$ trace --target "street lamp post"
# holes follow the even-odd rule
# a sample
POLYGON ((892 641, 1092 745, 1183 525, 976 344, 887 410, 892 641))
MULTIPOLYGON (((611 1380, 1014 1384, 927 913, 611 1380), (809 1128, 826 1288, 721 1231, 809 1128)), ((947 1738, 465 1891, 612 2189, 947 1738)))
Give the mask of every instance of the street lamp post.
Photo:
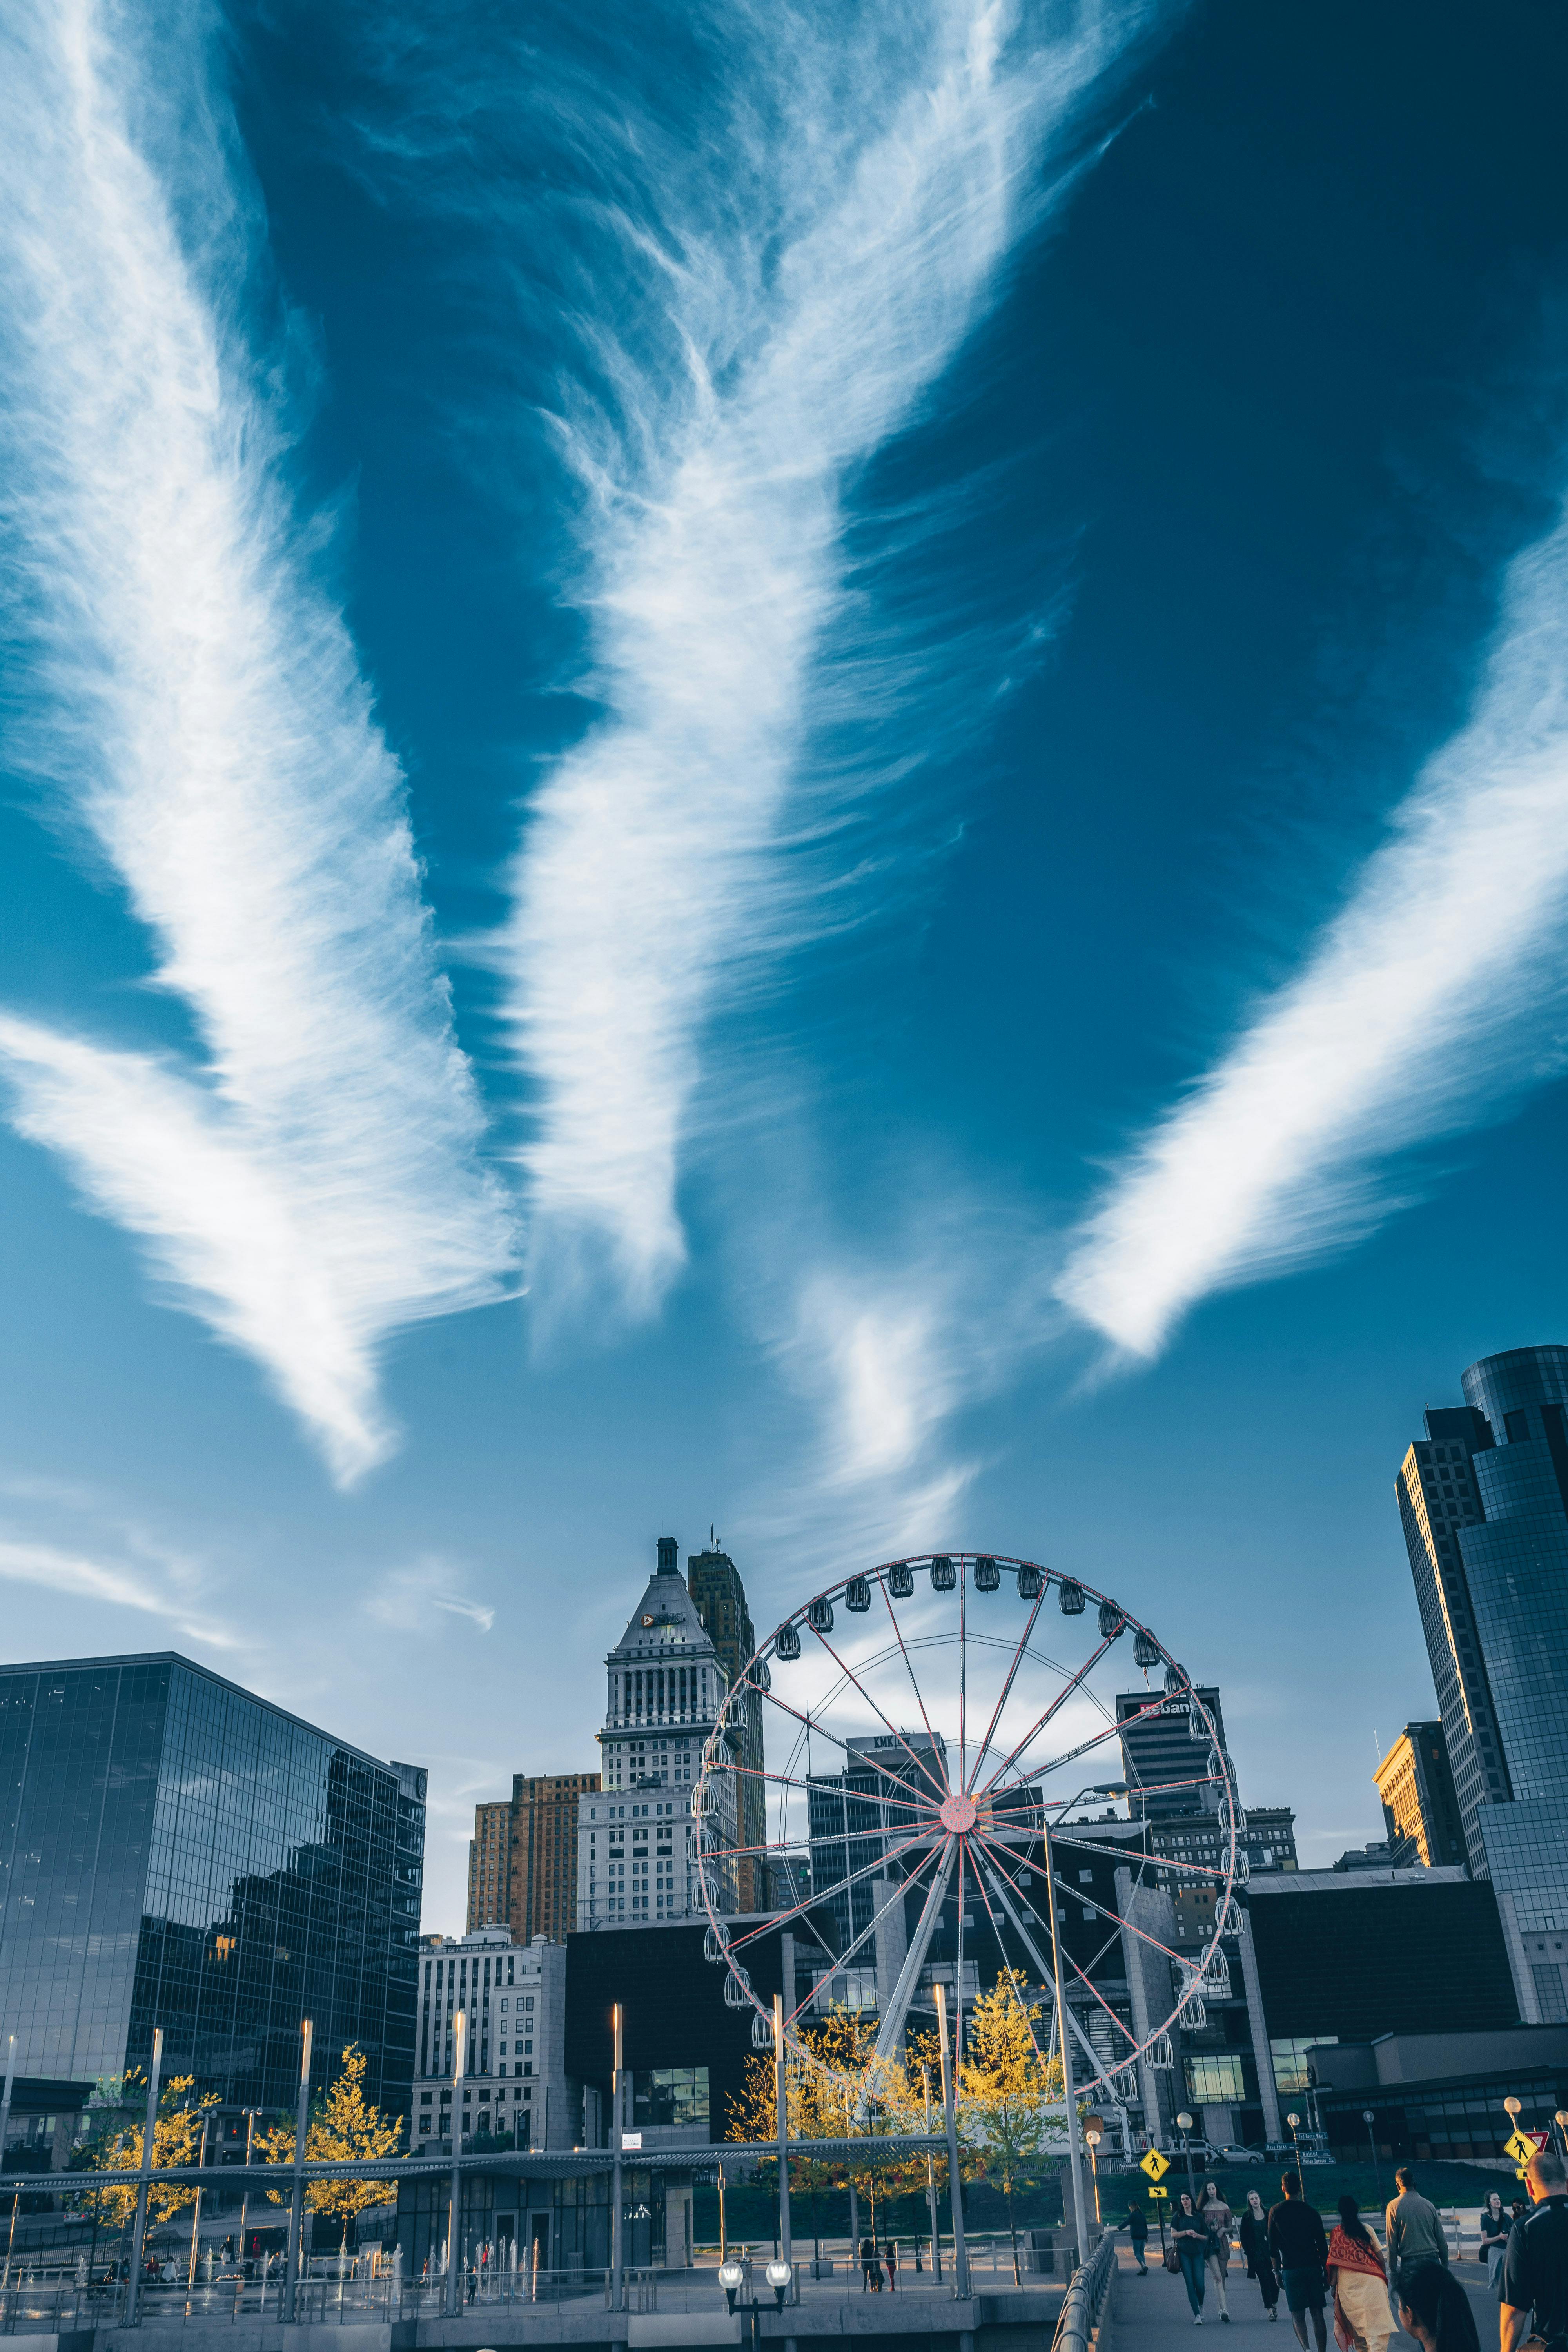
POLYGON ((280 2317, 284 2325, 291 2325, 295 2319, 298 2277, 302 2260, 304 2178, 310 2109, 310 2084, 313 2028, 312 2021, 301 2021, 301 2064, 297 2106, 296 2133, 286 2267, 280 2317))
POLYGON ((1183 2110, 1175 2117, 1176 2124, 1183 2136, 1183 2147, 1189 2185, 1189 2194, 1194 2213, 1198 2209, 1188 2135, 1194 2127, 1194 2119, 1189 2112, 1183 2110))
MULTIPOLYGON (((937 2200, 934 2180, 934 2168, 931 2151, 928 2146, 926 2153, 928 2197, 931 2238, 933 2278, 939 2284, 942 2278, 942 2264, 937 2200)), ((925 2128, 929 2138, 931 2129, 930 2066, 921 2065, 925 2128)))
POLYGON ((1296 2173, 1304 2196, 1304 2177, 1302 2171, 1298 2134, 1300 2118, 1295 2112, 1287 2114, 1286 2121, 1291 2134, 1296 2154, 1296 2173))
POLYGON ((1069 2168, 1072 2188, 1079 2262, 1083 2264, 1089 2257, 1087 2212, 1083 2188, 1079 2120, 1074 2095, 1070 2034, 1066 2000, 1055 1885, 1055 1865, 1048 1822, 1042 1824, 1048 1925, 1053 1969, 1058 2044, 1063 2070, 1069 2168))
MULTIPOLYGON (((766 2305, 755 2298, 742 2304, 737 2298, 745 2276, 744 2264, 738 2259, 731 2258, 721 2263, 718 2277, 726 2295, 729 2313, 741 2315, 746 2330, 742 2340, 748 2342, 753 2352, 758 2352, 761 2341, 760 2318, 766 2305)), ((793 2267, 781 2257, 768 2263, 765 2274, 774 2298, 774 2309, 783 2314, 793 2280, 793 2267)))
POLYGON ((463 2225, 463 2202, 461 2167, 463 2143, 462 2088, 466 2072, 468 2019, 466 2010, 458 2009, 454 2017, 454 2056, 452 2126, 452 2165, 449 2188, 449 2210, 447 2241, 447 2269, 444 2302, 447 2316, 456 2316, 459 2310, 460 2280, 459 2275, 463 2225))
POLYGON ((1103 2126, 1099 2116, 1091 2116, 1084 2121, 1084 2137, 1089 2154, 1096 2227, 1100 2228, 1102 2224, 1098 2188, 1097 2153, 1103 2136, 1103 2126))
POLYGON ((944 1986, 939 1979, 933 1987, 937 2015, 942 2095, 949 2164, 950 2201, 954 2239, 953 2262, 955 2299, 966 2302, 970 2299, 971 2284, 963 2223, 962 2185, 956 2120, 956 2068, 951 2065, 944 1986))
POLYGON ((1362 2111, 1363 2123, 1368 2126, 1369 2147, 1374 2177, 1374 2184, 1377 2195, 1381 2200, 1381 2179, 1377 2160, 1375 2142, 1373 2135, 1374 2113, 1370 2109, 1362 2111))
POLYGON ((1568 2154, 1568 2110, 1560 2110, 1555 2111, 1553 2119, 1557 2126, 1563 2144, 1564 2151, 1568 2154))

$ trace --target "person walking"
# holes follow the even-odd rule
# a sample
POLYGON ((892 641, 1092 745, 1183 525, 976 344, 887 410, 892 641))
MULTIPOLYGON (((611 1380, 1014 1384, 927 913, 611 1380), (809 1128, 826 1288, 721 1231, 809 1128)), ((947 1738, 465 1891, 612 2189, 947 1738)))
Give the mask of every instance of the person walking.
POLYGON ((1239 2222, 1240 2243, 1247 2266, 1247 2274, 1258 2282, 1268 2321, 1277 2321, 1279 2284, 1270 2256, 1268 2234, 1268 2221, 1258 2191, 1252 2189, 1247 2191, 1247 2204, 1239 2222))
POLYGON ((1173 2222, 1173 2241, 1195 2324, 1204 2325, 1203 2310, 1208 2248, 1208 2233, 1188 2191, 1183 2189, 1173 2222))
POLYGON ((1126 2226, 1138 2271, 1141 2275, 1147 2275, 1145 2251, 1148 2233, 1148 2221, 1141 2204, 1134 2199, 1130 2200, 1126 2221, 1126 2226))
POLYGON ((1226 2278, 1232 2248, 1233 2211, 1212 2179, 1205 2184, 1201 2213, 1209 2240, 1206 2269, 1215 2284, 1223 2324, 1230 2324, 1226 2287, 1226 2278))
POLYGON ((1426 2352, 1479 2352, 1479 2337, 1469 2298, 1447 2265, 1432 2262, 1413 2266, 1407 2287, 1400 2287, 1400 2326, 1426 2352))
POLYGON ((1412 2277, 1420 2268, 1432 2263, 1447 2269, 1449 2258, 1446 2237, 1436 2207, 1416 2190, 1411 2168, 1403 2165, 1394 2171, 1398 2193, 1386 2208, 1384 2237, 1391 2287, 1402 2293, 1407 2271, 1412 2277))
POLYGON ((1384 2352, 1393 2331, 1385 2264, 1375 2241, 1362 2221, 1356 2199, 1348 2193, 1338 2200, 1339 2219, 1330 2239, 1327 2256, 1327 2273, 1336 2308, 1336 2339, 1342 2344, 1348 2332, 1358 2352, 1384 2352))
POLYGON ((1320 2214, 1303 2199, 1300 2175, 1292 2169, 1282 2176, 1283 2200, 1271 2208, 1267 2221, 1269 2254, 1282 2283, 1287 2306, 1299 2344, 1307 2351, 1309 2314, 1318 2352, 1326 2352, 1326 2330, 1324 2311, 1327 2241, 1320 2214))
POLYGON ((896 2240, 889 2240, 886 2250, 885 2265, 889 2292, 896 2291, 897 2282, 898 2258, 896 2240))
POLYGON ((1568 2352, 1568 2167, 1554 2150, 1540 2150, 1530 2161, 1525 2179, 1535 2210, 1511 2231, 1501 2263, 1500 2352, 1515 2352, 1530 2333, 1541 2336, 1549 2352, 1568 2352))
POLYGON ((1495 2287, 1512 2224, 1510 2218, 1504 2210, 1500 2195, 1495 2189, 1489 2194, 1481 2210, 1479 2220, 1480 2234, 1478 2259, 1486 2262, 1489 2286, 1495 2287))
POLYGON ((880 2290, 880 2278, 876 2249, 872 2241, 868 2237, 860 2242, 859 2259, 863 2275, 863 2293, 880 2290))

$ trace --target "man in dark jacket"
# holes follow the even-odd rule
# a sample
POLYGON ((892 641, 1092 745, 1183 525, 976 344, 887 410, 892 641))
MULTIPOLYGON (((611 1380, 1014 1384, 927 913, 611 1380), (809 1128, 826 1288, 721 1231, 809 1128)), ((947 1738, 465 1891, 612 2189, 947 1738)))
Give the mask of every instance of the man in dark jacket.
POLYGON ((1284 2200, 1272 2207, 1268 2218, 1268 2247, 1280 2279, 1296 2336, 1304 2352, 1308 2347, 1307 2316, 1310 2313, 1317 2352, 1326 2352, 1326 2329, 1324 2317, 1327 2241, 1321 2216, 1303 2198, 1300 2173, 1289 2170, 1281 2179, 1284 2200))
POLYGON ((1542 2338, 1548 2352, 1568 2352, 1568 2168, 1555 2151, 1542 2150, 1530 2161, 1526 2181, 1535 2206, 1529 2218, 1513 2225, 1504 2256, 1500 2285, 1501 2311, 1500 2352, 1514 2352, 1531 2332, 1542 2338))

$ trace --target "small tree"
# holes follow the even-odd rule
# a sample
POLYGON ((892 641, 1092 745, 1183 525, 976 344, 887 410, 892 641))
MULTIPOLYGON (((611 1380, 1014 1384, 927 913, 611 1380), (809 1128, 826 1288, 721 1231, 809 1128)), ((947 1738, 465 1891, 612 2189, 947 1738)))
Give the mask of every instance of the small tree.
MULTIPOLYGON (((153 2168, 194 2167, 199 2160, 205 2113, 220 2103, 216 2091, 195 2097, 194 2076, 174 2077, 161 2091, 153 2136, 153 2168)), ((86 2144, 89 2169, 137 2173, 142 2164, 144 2123, 129 2128, 122 2123, 107 2125, 99 2137, 86 2144)), ((148 2216, 154 2223, 165 2221, 195 2201, 195 2185, 153 2182, 149 2187, 148 2216)), ((133 2218, 139 2191, 133 2183, 124 2188, 101 2188, 94 2192, 96 2212, 121 2228, 133 2218)), ((133 2095, 138 2077, 127 2076, 123 2086, 127 2097, 133 2095)))
POLYGON ((1015 2199, 1019 2177, 1037 2166, 1047 2128, 1047 2106, 1052 2091, 1037 2049, 1041 2007, 1025 2005, 1025 1979, 1016 1971, 1004 1971, 993 1991, 978 1998, 970 2012, 966 2032, 967 2054, 960 2071, 961 2115, 986 2169, 997 2178, 1006 2197, 1016 2284, 1021 2283, 1015 2199))
MULTIPOLYGON (((367 2062, 364 2053, 352 2043, 342 2051, 340 2072, 330 2091, 316 2095, 307 2126, 305 2153, 307 2162, 370 2161, 397 2153, 403 2135, 402 2118, 389 2118, 364 2100, 363 2081, 367 2062)), ((350 2219, 385 2200, 392 2192, 389 2183, 366 2179, 310 2181, 306 2186, 304 2202, 310 2210, 342 2217, 343 2246, 350 2219)), ((255 2141, 254 2151, 258 2162, 293 2166, 297 2134, 294 2124, 283 2121, 255 2141)), ((267 2191, 273 2203, 284 2203, 292 2192, 281 2189, 267 2191)))

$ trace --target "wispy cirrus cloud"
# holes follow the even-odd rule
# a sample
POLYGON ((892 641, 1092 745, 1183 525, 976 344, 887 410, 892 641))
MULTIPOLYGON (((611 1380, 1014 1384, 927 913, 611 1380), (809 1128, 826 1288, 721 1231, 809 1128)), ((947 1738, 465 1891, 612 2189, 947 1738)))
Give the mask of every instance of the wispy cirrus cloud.
POLYGON ((1568 977, 1563 943, 1568 913, 1568 520, 1512 562, 1468 721, 1433 758, 1295 978, 1259 1004, 1237 1042, 1136 1147, 1070 1242, 1057 1289, 1067 1307, 1131 1356, 1154 1357, 1185 1310, 1206 1294, 1298 1265, 1364 1234, 1392 1204, 1379 1164, 1397 1150, 1484 1115, 1563 1066, 1568 1037, 1543 1012, 1561 1007, 1568 977))
MULTIPOLYGON (((531 1092, 534 1129, 521 1154, 533 1201, 533 1268, 543 1285, 600 1278, 633 1314, 653 1308, 685 1259, 677 1188, 715 1005, 755 982, 762 960, 834 917, 793 902, 780 853, 805 830, 841 823, 858 774, 795 800, 812 738, 815 666, 825 667, 829 698, 855 694, 855 667, 831 642, 850 614, 845 509, 856 470, 908 421, 979 317, 1020 221, 1039 212, 1041 176, 1065 171, 1086 95, 1146 19, 1137 6, 1068 5, 1018 14, 998 0, 921 0, 850 27, 799 9, 724 12, 722 38, 743 55, 750 94, 699 147, 699 165, 657 184, 634 173, 596 205, 595 232, 637 256, 647 350, 603 333, 592 347, 602 395, 562 397, 562 441, 584 484, 582 602, 592 637, 589 687, 604 712, 535 793, 510 881, 513 912, 503 940, 505 1016, 531 1092)), ((595 154, 637 145, 607 121, 595 154)))
POLYGON ((489 1632, 494 1623, 495 1608, 474 1600, 464 1591, 459 1572, 440 1559, 427 1557, 413 1566, 378 1574, 367 1607, 374 1619, 397 1631, 428 1631, 434 1615, 452 1616, 489 1632))
POLYGON ((222 95, 204 73, 222 29, 200 4, 140 18, 99 0, 17 0, 0 37, 0 275, 8 370, 0 435, 9 561, 15 754, 90 837, 156 946, 155 987, 184 1003, 199 1046, 192 1055, 127 1051, 31 1017, 0 1020, 0 1055, 23 1131, 61 1156, 89 1204, 141 1237, 174 1297, 257 1360, 346 1484, 383 1456, 393 1438, 378 1400, 377 1344, 394 1327, 499 1296, 514 1247, 505 1198, 479 1162, 483 1119, 438 967, 397 763, 384 741, 345 624, 322 576, 320 525, 297 514, 285 480, 287 418, 275 350, 251 347, 243 316, 267 289, 257 254, 259 208, 244 178, 222 95))

